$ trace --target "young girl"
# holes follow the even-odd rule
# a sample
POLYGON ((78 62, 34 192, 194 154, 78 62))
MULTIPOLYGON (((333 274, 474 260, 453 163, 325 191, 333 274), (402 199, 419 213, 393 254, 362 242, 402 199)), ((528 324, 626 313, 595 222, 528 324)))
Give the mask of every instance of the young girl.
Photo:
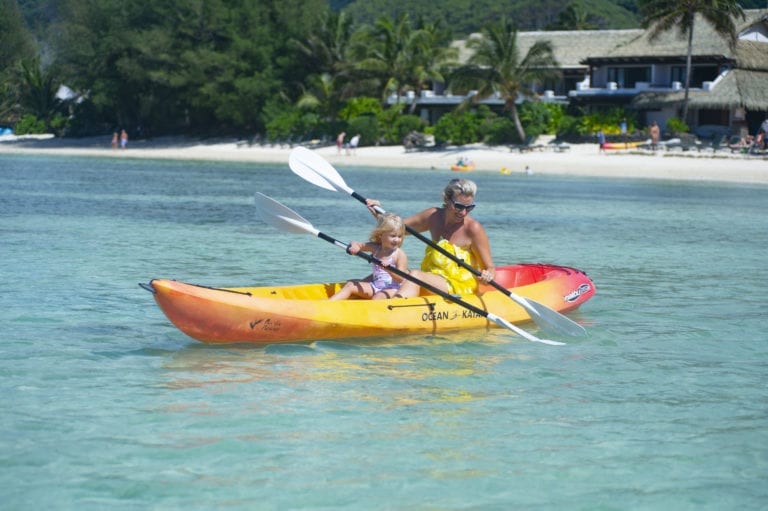
POLYGON ((377 224, 370 236, 370 241, 365 243, 351 242, 348 251, 352 254, 356 254, 361 251, 371 252, 373 256, 381 261, 384 265, 373 264, 373 273, 362 279, 348 280, 340 290, 329 299, 334 300, 346 299, 354 296, 372 299, 385 299, 395 297, 403 278, 393 274, 386 270, 388 266, 394 267, 404 272, 408 271, 408 263, 406 254, 401 248, 405 232, 405 227, 401 218, 397 214, 387 213, 378 217, 377 224))

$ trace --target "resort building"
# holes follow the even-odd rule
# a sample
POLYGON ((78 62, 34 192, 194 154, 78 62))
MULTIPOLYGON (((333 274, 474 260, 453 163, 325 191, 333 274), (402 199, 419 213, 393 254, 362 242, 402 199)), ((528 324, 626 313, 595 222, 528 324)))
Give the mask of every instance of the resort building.
MULTIPOLYGON (((649 30, 624 30, 520 32, 517 39, 522 57, 537 40, 551 41, 563 78, 555 83, 536 84, 535 89, 540 100, 557 102, 588 111, 595 108, 620 107, 637 110, 640 123, 657 122, 664 129, 667 118, 680 116, 684 97, 687 50, 687 39, 674 30, 662 33, 652 41, 649 30)), ((736 134, 755 133, 768 115, 768 10, 745 10, 745 20, 736 19, 738 39, 734 49, 702 17, 695 20, 687 124, 700 132, 711 131, 736 134)), ((438 83, 433 91, 423 91, 418 95, 411 93, 399 101, 413 105, 415 113, 432 123, 472 95, 453 95, 438 83)), ((465 63, 471 54, 463 40, 453 43, 459 51, 459 62, 465 63)), ((479 102, 499 110, 504 105, 500 97, 491 97, 479 102)), ((392 97, 389 102, 393 103, 399 99, 392 97)))
MULTIPOLYGON (((737 20, 738 39, 734 48, 730 47, 727 40, 718 35, 709 23, 701 18, 696 19, 694 26, 692 60, 687 123, 702 133, 709 129, 738 134, 743 130, 754 134, 768 115, 768 10, 747 10, 745 20, 737 20)), ((677 31, 668 31, 651 40, 649 31, 603 54, 592 54, 581 61, 590 68, 588 85, 569 92, 571 104, 588 107, 615 105, 630 107, 642 114, 646 123, 657 120, 663 131, 666 119, 679 116, 684 99, 687 47, 687 38, 681 38, 677 31)))

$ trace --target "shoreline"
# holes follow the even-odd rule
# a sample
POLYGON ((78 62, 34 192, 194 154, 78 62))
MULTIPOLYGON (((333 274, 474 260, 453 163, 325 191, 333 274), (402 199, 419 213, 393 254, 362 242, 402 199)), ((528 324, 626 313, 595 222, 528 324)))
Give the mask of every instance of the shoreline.
MULTIPOLYGON (((410 168, 418 170, 435 170, 451 173, 450 168, 461 155, 471 159, 477 167, 472 172, 451 172, 456 176, 469 176, 477 172, 501 172, 507 174, 531 174, 615 178, 628 178, 756 184, 768 184, 768 156, 733 154, 728 150, 717 152, 650 151, 641 149, 613 150, 599 155, 596 144, 571 144, 568 150, 557 152, 551 149, 530 151, 521 153, 506 146, 489 146, 478 144, 406 152, 403 146, 366 146, 358 148, 355 155, 338 154, 335 145, 321 147, 314 150, 335 166, 410 168)), ((62 139, 49 136, 32 136, 24 137, 0 136, 0 154, 37 154, 129 158, 219 161, 287 164, 292 147, 248 145, 235 139, 198 140, 181 137, 162 137, 157 139, 129 141, 127 149, 111 149, 111 136, 76 139, 62 139)))

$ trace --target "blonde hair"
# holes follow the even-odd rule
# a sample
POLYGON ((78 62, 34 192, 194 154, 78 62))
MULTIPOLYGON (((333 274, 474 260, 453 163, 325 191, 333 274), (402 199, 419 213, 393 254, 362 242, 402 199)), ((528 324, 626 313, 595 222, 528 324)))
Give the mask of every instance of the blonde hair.
POLYGON ((447 201, 451 201, 455 196, 462 195, 473 197, 477 194, 477 186, 473 181, 465 179, 452 179, 444 189, 444 199, 447 201))
POLYGON ((405 225, 402 219, 399 215, 392 213, 384 213, 386 214, 379 215, 377 219, 377 224, 370 235, 370 241, 380 244, 382 236, 390 232, 395 231, 399 232, 403 237, 405 234, 405 225))

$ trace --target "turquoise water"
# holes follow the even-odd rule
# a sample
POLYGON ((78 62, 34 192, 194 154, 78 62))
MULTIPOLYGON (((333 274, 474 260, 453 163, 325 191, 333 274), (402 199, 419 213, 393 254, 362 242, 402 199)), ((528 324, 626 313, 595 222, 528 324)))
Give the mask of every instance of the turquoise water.
MULTIPOLYGON (((531 343, 498 328, 433 337, 382 338, 267 347, 207 346, 187 338, 169 323, 139 284, 158 276, 217 286, 338 280, 367 274, 366 264, 318 238, 280 233, 258 221, 251 196, 258 190, 290 206, 324 232, 343 240, 366 238, 372 224, 368 212, 353 198, 312 187, 281 165, 268 165, 0 155, 0 273, 2 277, 0 367, 0 501, 6 510, 106 509, 591 510, 712 510, 765 508, 768 503, 768 351, 765 261, 768 244, 768 187, 473 173, 480 189, 474 214, 490 232, 496 263, 549 261, 581 268, 594 279, 599 294, 570 317, 586 326, 590 335, 560 348, 531 343)), ((347 183, 361 194, 380 198, 388 210, 406 214, 437 202, 451 172, 344 168, 339 168, 347 183)), ((422 248, 411 238, 404 247, 415 261, 422 248)))

